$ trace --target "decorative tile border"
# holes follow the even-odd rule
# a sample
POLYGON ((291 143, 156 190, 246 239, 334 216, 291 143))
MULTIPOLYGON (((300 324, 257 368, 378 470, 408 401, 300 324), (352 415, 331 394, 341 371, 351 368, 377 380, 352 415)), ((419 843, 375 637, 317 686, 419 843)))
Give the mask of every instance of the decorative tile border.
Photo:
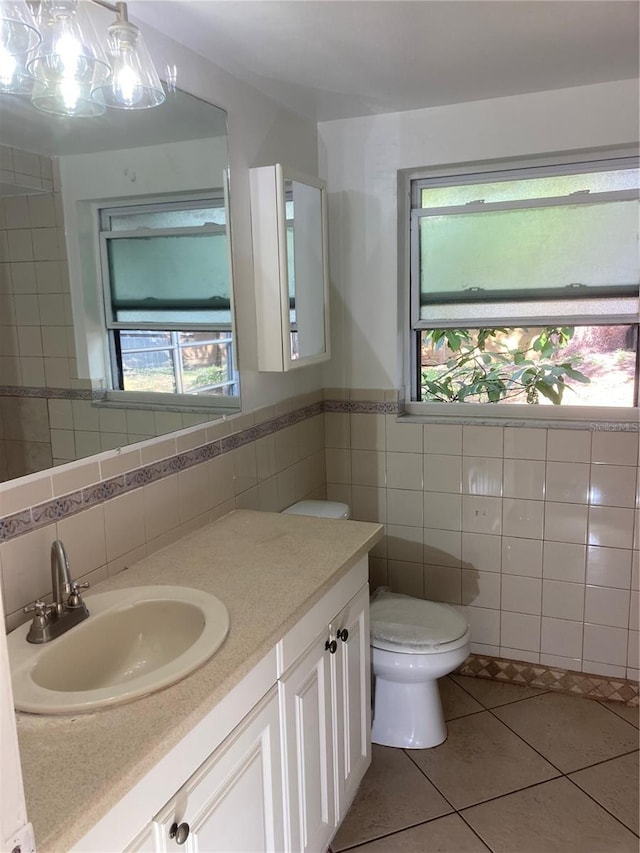
MULTIPOLYGON (((358 414, 401 414, 404 410, 404 403, 360 400, 323 400, 284 414, 190 450, 130 471, 125 474, 100 482, 76 492, 56 498, 0 519, 0 543, 14 538, 102 503, 120 495, 232 451, 324 412, 358 414)), ((101 391, 66 389, 13 389, 0 385, 0 393, 22 390, 26 393, 16 396, 42 396, 38 392, 43 391, 46 395, 78 399, 101 399, 105 393, 101 391)), ((610 431, 624 425, 611 423, 605 425, 610 431)), ((591 428, 601 429, 603 425, 591 424, 591 428)))
POLYGON ((624 679, 588 674, 534 664, 474 654, 473 654, 456 670, 459 674, 494 680, 501 682, 583 696, 587 698, 619 702, 636 707, 639 703, 639 686, 637 682, 624 679))
POLYGON ((0 519, 0 544, 108 501, 118 496, 202 463, 315 416, 322 414, 325 410, 324 402, 320 401, 309 405, 189 450, 97 483, 80 490, 55 498, 0 519))

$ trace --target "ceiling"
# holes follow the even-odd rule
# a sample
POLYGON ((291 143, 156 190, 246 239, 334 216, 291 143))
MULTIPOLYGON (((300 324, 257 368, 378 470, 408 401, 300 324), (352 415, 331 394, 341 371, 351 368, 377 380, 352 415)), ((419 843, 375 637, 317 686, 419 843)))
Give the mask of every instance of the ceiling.
POLYGON ((164 32, 296 112, 321 121, 434 106, 639 77, 639 2, 628 0, 130 0, 130 14, 164 32))
POLYGON ((123 148, 130 148, 226 135, 226 113, 199 99, 180 91, 171 91, 160 108, 132 113, 122 110, 108 110, 101 116, 89 118, 65 118, 38 111, 32 107, 28 99, 14 96, 0 97, 0 144, 6 145, 50 156, 72 155, 123 148))

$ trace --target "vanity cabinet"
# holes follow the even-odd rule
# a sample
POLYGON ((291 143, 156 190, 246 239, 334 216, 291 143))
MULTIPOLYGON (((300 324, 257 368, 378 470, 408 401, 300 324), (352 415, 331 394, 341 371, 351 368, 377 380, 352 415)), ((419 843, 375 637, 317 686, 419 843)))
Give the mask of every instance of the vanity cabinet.
POLYGON ((154 850, 163 853, 180 850, 213 853, 280 853, 284 848, 284 829, 278 697, 275 686, 259 704, 154 818, 154 850))
POLYGON ((347 811, 370 761, 370 670, 368 616, 368 585, 365 585, 315 639, 299 660, 279 680, 284 735, 288 825, 288 850, 312 853, 325 849, 347 811))
POLYGON ((79 851, 123 850, 127 853, 170 853, 181 850, 214 853, 281 853, 285 851, 324 852, 350 805, 370 761, 370 683, 368 561, 365 555, 342 576, 278 642, 266 657, 227 695, 224 715, 218 705, 203 722, 210 736, 198 738, 201 757, 184 783, 172 794, 169 775, 184 753, 186 738, 143 780, 144 798, 133 789, 73 850, 79 851), (232 707, 237 721, 218 745, 210 737, 232 707), (154 804, 145 817, 141 802, 154 804), (129 840, 138 831, 134 840, 124 844, 117 840, 123 835, 129 840), (255 697, 248 706, 243 704, 249 694, 255 697))

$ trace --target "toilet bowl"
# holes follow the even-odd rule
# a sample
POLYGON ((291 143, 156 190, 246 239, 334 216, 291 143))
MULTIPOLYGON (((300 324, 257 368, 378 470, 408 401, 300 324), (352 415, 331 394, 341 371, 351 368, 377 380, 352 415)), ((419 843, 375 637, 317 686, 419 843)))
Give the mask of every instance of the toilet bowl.
MULTIPOLYGON (((371 742, 388 746, 415 749, 434 747, 446 740, 447 732, 436 680, 459 667, 470 653, 470 629, 464 617, 451 606, 378 590, 373 597, 370 612, 371 654, 374 691, 371 742)), ((350 518, 350 510, 347 504, 328 501, 300 501, 285 509, 283 513, 341 519, 350 518)))
POLYGON ((470 651, 470 629, 464 617, 451 606, 380 591, 373 598, 370 611, 372 665, 374 682, 372 741, 382 745, 414 749, 434 747, 443 742, 447 735, 437 681, 463 663, 470 651))

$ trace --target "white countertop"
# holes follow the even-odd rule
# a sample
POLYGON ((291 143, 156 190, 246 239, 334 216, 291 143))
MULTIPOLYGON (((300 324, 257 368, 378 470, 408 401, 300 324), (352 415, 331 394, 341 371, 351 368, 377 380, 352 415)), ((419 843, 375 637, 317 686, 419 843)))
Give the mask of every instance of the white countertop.
POLYGON ((335 582, 380 540, 382 528, 377 524, 237 510, 154 554, 96 587, 96 592, 147 584, 183 584, 213 593, 227 605, 231 621, 229 636, 219 651, 199 669, 175 685, 127 704, 89 714, 59 717, 18 714, 18 729, 28 816, 33 825, 38 853, 67 851, 205 717, 335 582))

